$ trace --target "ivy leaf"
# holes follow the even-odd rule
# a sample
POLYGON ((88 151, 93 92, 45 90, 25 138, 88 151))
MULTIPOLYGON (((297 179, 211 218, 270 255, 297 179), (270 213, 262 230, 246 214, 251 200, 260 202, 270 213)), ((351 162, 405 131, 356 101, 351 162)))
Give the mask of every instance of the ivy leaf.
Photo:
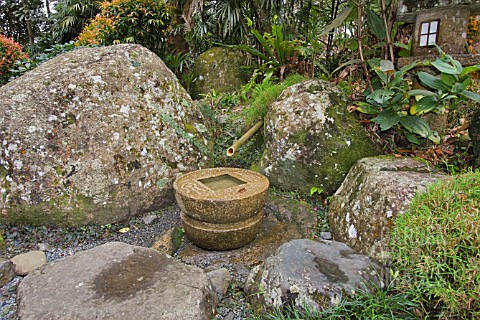
POLYGON ((380 112, 377 117, 373 118, 372 121, 380 125, 381 131, 387 130, 388 129, 396 125, 400 122, 401 118, 397 113, 391 110, 385 110, 381 112, 380 112))

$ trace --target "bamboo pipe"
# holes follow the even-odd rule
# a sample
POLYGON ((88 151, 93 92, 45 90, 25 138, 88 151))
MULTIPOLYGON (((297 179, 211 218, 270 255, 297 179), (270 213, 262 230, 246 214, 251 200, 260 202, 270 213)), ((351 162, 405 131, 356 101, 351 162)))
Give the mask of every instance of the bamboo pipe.
POLYGON ((259 121, 251 128, 240 138, 229 147, 227 151, 227 156, 232 156, 239 147, 244 143, 254 134, 258 131, 263 124, 263 120, 259 121))

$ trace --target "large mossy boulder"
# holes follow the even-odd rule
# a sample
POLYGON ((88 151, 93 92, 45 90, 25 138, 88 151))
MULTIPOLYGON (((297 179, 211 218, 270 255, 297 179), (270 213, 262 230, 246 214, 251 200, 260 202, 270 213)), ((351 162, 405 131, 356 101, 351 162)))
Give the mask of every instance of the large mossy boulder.
POLYGON ((246 63, 246 58, 240 51, 224 47, 214 47, 202 53, 196 60, 193 70, 196 81, 192 85, 192 97, 198 99, 202 97, 202 94, 210 94, 213 88, 216 93, 221 93, 232 92, 241 88, 249 80, 249 74, 245 71, 244 67, 246 63))
POLYGON ((365 158, 360 160, 352 167, 345 180, 332 198, 329 207, 328 216, 334 239, 345 243, 357 251, 367 255, 385 265, 390 263, 390 231, 394 224, 397 217, 406 211, 412 198, 418 193, 425 190, 426 186, 446 176, 423 160, 408 158, 390 158, 382 156, 365 158))
POLYGON ((202 115, 174 75, 156 55, 139 45, 117 45, 108 47, 80 49, 57 57, 0 88, 0 141, 2 145, 0 161, 0 223, 15 223, 26 222, 38 224, 53 223, 71 225, 90 223, 111 223, 147 211, 154 210, 172 200, 172 184, 178 173, 209 166, 208 154, 211 147, 202 115))
POLYGON ((320 80, 308 80, 285 89, 279 98, 272 105, 264 120, 266 145, 260 164, 260 171, 269 178, 271 185, 286 190, 297 191, 308 193, 311 187, 321 188, 328 194, 333 194, 340 185, 351 167, 361 158, 380 154, 380 150, 373 144, 354 115, 347 111, 348 99, 334 84, 320 80))

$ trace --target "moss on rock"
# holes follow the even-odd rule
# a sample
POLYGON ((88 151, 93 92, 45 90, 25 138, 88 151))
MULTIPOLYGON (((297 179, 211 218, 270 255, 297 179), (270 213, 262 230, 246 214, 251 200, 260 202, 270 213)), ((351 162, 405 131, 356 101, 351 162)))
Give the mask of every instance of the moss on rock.
POLYGON ((347 111, 348 100, 344 94, 332 84, 319 80, 308 80, 286 89, 279 98, 272 106, 265 119, 266 127, 266 147, 260 163, 261 170, 269 179, 272 185, 285 190, 296 190, 307 195, 311 187, 317 187, 323 189, 326 193, 331 194, 338 188, 348 172, 358 159, 369 156, 380 154, 380 150, 370 141, 363 128, 356 118, 347 111))
POLYGON ((193 84, 191 93, 193 98, 198 99, 204 94, 212 93, 212 88, 217 93, 233 92, 238 89, 248 81, 249 75, 242 67, 246 64, 246 60, 240 51, 224 47, 213 47, 200 55, 197 59, 193 70, 196 80, 193 84))

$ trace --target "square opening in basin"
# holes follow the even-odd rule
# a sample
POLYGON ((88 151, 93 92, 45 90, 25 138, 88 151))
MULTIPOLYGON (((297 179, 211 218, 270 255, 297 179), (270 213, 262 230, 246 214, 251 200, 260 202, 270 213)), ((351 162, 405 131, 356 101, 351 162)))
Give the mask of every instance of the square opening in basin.
POLYGON ((240 185, 245 184, 247 183, 243 181, 232 176, 228 174, 223 174, 223 175, 201 179, 197 180, 212 190, 221 190, 240 185))

